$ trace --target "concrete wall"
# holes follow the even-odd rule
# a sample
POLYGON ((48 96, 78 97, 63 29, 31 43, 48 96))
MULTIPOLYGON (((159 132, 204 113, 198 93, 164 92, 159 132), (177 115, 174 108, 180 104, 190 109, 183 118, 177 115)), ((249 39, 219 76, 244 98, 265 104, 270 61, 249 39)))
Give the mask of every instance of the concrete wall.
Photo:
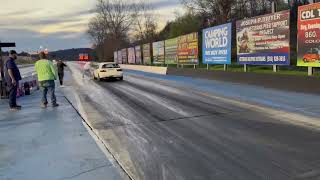
POLYGON ((167 73, 167 69, 169 68, 165 67, 150 66, 138 65, 132 65, 122 64, 120 65, 122 69, 124 69, 140 71, 151 73, 160 74, 166 75, 167 73))

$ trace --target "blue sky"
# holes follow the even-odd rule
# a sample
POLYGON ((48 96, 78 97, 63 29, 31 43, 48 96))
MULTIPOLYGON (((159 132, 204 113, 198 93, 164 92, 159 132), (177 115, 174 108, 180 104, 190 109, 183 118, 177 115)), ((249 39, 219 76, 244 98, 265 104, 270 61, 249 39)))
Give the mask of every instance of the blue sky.
MULTIPOLYGON (((94 16, 95 0, 0 0, 1 9, 0 14, 0 41, 12 41, 16 42, 18 51, 25 51, 29 52, 38 50, 41 46, 50 50, 54 50, 84 47, 91 47, 90 41, 86 33, 88 21, 94 16)), ((163 27, 167 20, 172 20, 175 16, 175 11, 182 12, 183 10, 179 0, 149 0, 149 2, 153 7, 157 17, 162 17, 158 20, 159 24, 159 28, 163 27)))

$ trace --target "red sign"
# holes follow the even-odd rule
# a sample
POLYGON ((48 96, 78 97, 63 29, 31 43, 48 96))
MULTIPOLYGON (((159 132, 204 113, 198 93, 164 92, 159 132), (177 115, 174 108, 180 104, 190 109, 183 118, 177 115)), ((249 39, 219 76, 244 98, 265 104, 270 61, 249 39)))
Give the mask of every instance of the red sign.
POLYGON ((86 53, 82 53, 80 54, 79 55, 79 60, 82 61, 89 61, 89 55, 86 53))
POLYGON ((298 10, 298 35, 297 40, 298 44, 297 65, 299 66, 303 66, 320 67, 320 3, 314 3, 304 6, 300 6, 298 10))

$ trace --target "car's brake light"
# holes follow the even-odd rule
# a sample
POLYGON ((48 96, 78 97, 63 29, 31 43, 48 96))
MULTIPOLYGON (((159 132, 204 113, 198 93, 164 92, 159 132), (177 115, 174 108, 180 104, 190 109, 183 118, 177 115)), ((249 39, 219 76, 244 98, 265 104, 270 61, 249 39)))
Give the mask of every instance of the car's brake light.
POLYGON ((117 71, 122 71, 122 69, 117 69, 117 71))

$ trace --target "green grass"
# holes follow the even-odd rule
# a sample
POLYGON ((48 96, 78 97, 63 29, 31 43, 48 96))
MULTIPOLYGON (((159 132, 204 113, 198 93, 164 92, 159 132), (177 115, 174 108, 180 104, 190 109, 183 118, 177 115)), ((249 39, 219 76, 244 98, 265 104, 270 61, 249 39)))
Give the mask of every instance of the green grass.
MULTIPOLYGON (((293 75, 300 76, 308 76, 308 71, 307 67, 287 66, 279 66, 279 71, 277 72, 273 72, 273 67, 270 65, 248 65, 248 70, 247 72, 259 73, 270 74, 293 75)), ((244 72, 244 68, 243 65, 233 64, 229 65, 227 71, 230 72, 244 72)), ((209 65, 209 70, 216 71, 224 71, 224 65, 209 65)), ((205 64, 199 64, 201 65, 197 65, 197 69, 207 69, 207 65, 205 64)), ((315 68, 316 70, 314 76, 319 77, 320 77, 320 68, 315 68)), ((184 65, 184 68, 188 69, 192 69, 195 67, 192 65, 184 65)), ((168 67, 176 68, 178 66, 176 65, 168 65, 168 67)), ((160 65, 150 65, 153 66, 162 66, 160 65)))
MULTIPOLYGON (((308 75, 308 71, 306 67, 286 66, 279 66, 279 71, 277 72, 273 72, 273 68, 270 64, 270 66, 250 66, 249 64, 248 68, 248 72, 260 73, 273 74, 295 75, 300 76, 306 76, 308 75)), ((228 65, 228 67, 227 71, 232 72, 244 72, 244 68, 243 65, 228 65)), ((224 70, 224 66, 222 65, 210 65, 209 68, 211 70, 223 71, 224 70)), ((319 68, 317 68, 315 73, 314 76, 320 76, 319 68)))
POLYGON ((16 62, 18 65, 34 64, 36 61, 27 59, 17 59, 16 62))

